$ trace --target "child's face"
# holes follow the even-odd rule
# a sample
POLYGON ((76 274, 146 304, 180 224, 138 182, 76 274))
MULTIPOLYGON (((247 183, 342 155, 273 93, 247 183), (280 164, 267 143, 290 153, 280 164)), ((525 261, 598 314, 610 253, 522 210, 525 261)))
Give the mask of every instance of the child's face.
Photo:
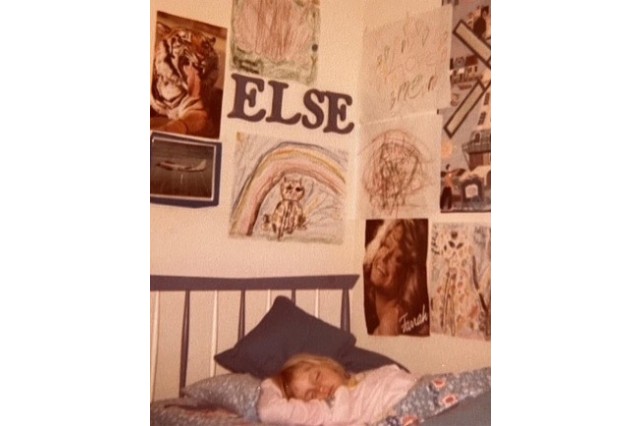
POLYGON ((344 376, 328 366, 322 365, 316 365, 300 370, 294 377, 289 386, 291 392, 295 398, 307 401, 315 399, 326 399, 332 397, 334 393, 339 386, 346 385, 347 380, 344 376))

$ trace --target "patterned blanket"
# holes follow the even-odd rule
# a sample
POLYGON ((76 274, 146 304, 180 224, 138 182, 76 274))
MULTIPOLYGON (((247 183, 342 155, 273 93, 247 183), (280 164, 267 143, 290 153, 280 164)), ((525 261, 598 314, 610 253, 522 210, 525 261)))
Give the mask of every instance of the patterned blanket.
POLYGON ((491 368, 479 369, 461 373, 451 373, 433 376, 423 376, 409 392, 405 398, 398 403, 388 417, 378 423, 374 426, 395 426, 424 425, 426 420, 451 408, 467 398, 475 397, 490 390, 491 380, 491 368))
MULTIPOLYGON (((406 396, 397 404, 385 418, 370 426, 426 426, 436 424, 433 418, 439 414, 452 409, 465 399, 471 399, 485 393, 490 392, 491 382, 491 368, 482 369, 464 372, 424 376, 420 378, 406 396)), ((181 398, 161 401, 151 403, 150 426, 266 426, 266 424, 256 422, 223 408, 203 405, 202 401, 192 398, 181 398)))

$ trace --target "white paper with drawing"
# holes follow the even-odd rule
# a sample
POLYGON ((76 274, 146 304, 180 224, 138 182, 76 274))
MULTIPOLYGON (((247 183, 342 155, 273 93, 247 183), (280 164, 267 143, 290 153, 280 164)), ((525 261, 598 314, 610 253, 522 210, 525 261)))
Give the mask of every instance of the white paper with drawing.
POLYGON ((337 244, 342 243, 344 228, 344 210, 346 195, 346 181, 348 158, 347 152, 318 145, 243 133, 238 133, 234 158, 236 174, 234 184, 230 235, 238 237, 248 237, 265 239, 276 242, 282 241, 319 242, 337 244))
POLYGON ((420 114, 414 116, 363 125, 358 153, 359 175, 359 215, 363 218, 405 218, 418 217, 437 212, 439 207, 440 163, 440 148, 442 117, 436 114, 420 114))
POLYGON ((403 20, 394 22, 375 29, 366 31, 364 35, 361 78, 362 122, 368 122, 432 110, 449 105, 450 99, 449 65, 451 42, 451 6, 447 5, 422 14, 408 16, 403 20))

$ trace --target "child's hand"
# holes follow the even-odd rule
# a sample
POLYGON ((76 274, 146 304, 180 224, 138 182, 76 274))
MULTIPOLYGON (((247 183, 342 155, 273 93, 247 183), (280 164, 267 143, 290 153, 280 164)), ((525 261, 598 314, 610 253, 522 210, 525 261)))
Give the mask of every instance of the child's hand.
POLYGON ((407 426, 416 425, 419 423, 419 419, 417 417, 413 416, 404 416, 401 418, 402 422, 402 426, 407 426))
POLYGON ((418 424, 418 418, 414 416, 388 416, 384 421, 385 426, 410 426, 418 424))

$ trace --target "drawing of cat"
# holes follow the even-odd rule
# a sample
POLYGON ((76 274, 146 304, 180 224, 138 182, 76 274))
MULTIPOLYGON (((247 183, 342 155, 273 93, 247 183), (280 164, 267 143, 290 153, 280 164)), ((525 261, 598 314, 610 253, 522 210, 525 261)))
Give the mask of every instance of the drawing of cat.
POLYGON ((306 220, 301 201, 305 194, 305 189, 303 185, 302 178, 297 179, 284 176, 280 183, 280 189, 281 201, 279 201, 271 215, 265 214, 263 217, 263 230, 269 230, 275 233, 279 241, 285 233, 292 234, 295 229, 306 229, 306 220))

